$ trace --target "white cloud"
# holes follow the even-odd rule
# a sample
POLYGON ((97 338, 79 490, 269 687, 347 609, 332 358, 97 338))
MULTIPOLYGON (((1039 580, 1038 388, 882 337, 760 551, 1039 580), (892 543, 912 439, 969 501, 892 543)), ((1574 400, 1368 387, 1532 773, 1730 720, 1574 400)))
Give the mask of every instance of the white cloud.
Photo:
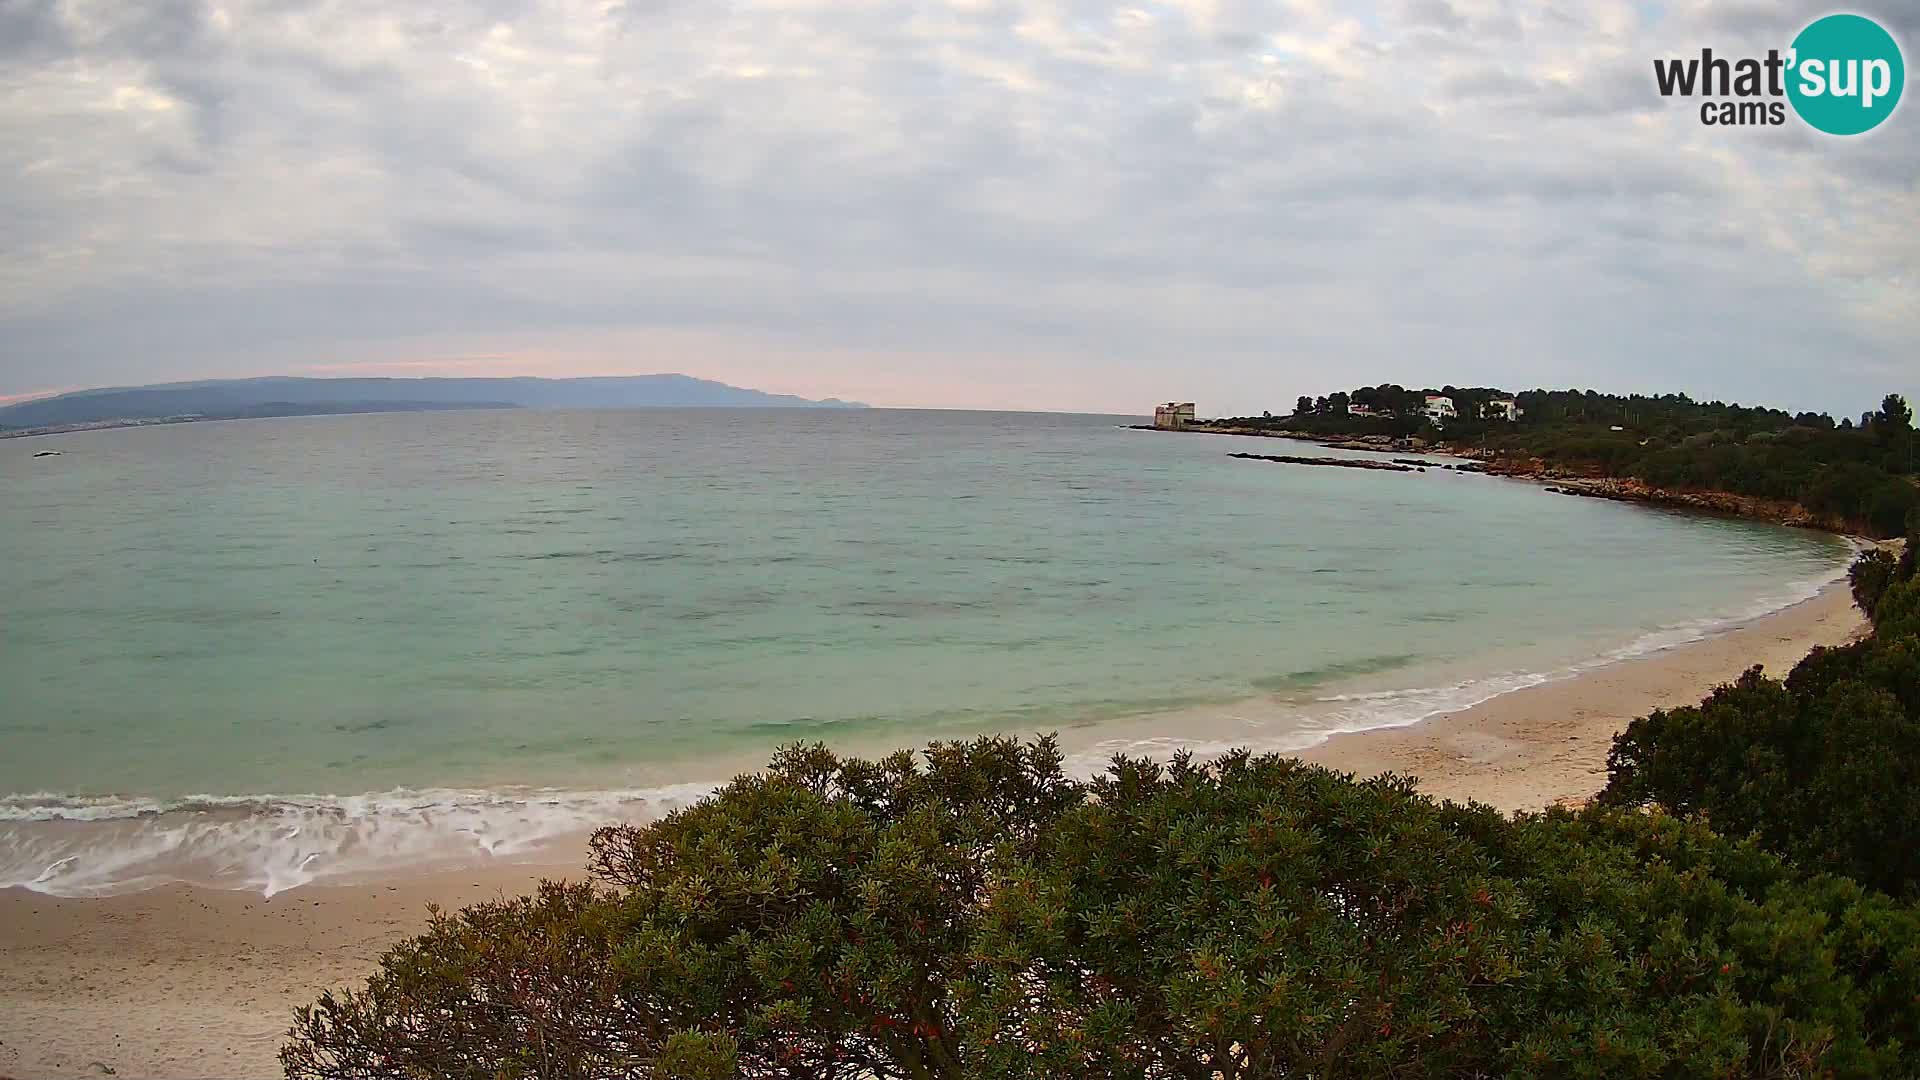
MULTIPOLYGON (((1377 378, 1672 389, 1853 410, 1895 376, 1915 380, 1920 141, 1910 105, 1881 131, 1850 143, 1789 129, 1717 130, 1653 92, 1652 57, 1781 45, 1816 8, 1390 0, 1377 6, 1201 0, 953 0, 943 5, 800 0, 486 0, 384 4, 363 0, 25 0, 0 11, 0 392, 468 354, 524 355, 530 370, 605 370, 644 353, 648 369, 789 374, 779 388, 908 403, 1128 408, 1172 392, 1242 409, 1377 378)), ((1910 0, 1885 18, 1900 31, 1920 23, 1910 0)))

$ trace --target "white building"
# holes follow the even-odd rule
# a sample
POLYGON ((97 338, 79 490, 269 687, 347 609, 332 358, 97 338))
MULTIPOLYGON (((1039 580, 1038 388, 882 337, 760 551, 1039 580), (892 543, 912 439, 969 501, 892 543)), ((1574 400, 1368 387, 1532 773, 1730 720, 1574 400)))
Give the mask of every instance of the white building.
POLYGON ((1514 399, 1493 399, 1486 402, 1483 411, 1483 419, 1500 419, 1512 422, 1520 418, 1522 411, 1514 399))
POLYGON ((1423 415, 1437 426, 1449 419, 1457 418, 1458 414, 1453 400, 1449 395, 1425 395, 1423 415))
POLYGON ((1386 412, 1376 410, 1366 404, 1349 404, 1349 415, 1359 417, 1372 417, 1390 415, 1386 412))
POLYGON ((1191 402, 1181 403, 1169 402, 1156 407, 1153 426, 1160 429, 1181 430, 1193 424, 1195 420, 1195 404, 1191 402))

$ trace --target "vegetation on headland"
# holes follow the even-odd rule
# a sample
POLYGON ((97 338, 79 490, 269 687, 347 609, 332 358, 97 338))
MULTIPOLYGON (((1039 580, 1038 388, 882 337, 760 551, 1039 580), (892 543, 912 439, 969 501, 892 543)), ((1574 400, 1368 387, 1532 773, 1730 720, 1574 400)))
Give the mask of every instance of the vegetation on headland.
POLYGON ((1392 775, 1364 781, 1285 758, 1234 753, 1207 764, 1119 759, 1091 782, 1067 777, 1055 742, 985 739, 867 761, 840 759, 821 746, 784 749, 769 767, 658 823, 604 829, 592 840, 592 881, 436 915, 428 932, 389 951, 368 984, 301 1010, 282 1060, 295 1080, 389 1077, 758 1078, 1453 1076, 1730 1077, 1920 1075, 1920 859, 1912 842, 1920 794, 1920 585, 1910 556, 1862 559, 1854 584, 1877 629, 1863 644, 1815 652, 1782 683, 1754 672, 1695 707, 1655 712, 1616 739, 1606 795, 1585 809, 1514 815, 1432 801, 1392 775))
POLYGON ((1827 414, 1694 401, 1685 395, 1622 396, 1586 391, 1526 391, 1512 396, 1491 388, 1446 387, 1416 391, 1386 383, 1316 399, 1300 398, 1292 415, 1221 419, 1208 426, 1249 431, 1282 431, 1322 437, 1386 436, 1424 441, 1487 461, 1494 471, 1557 478, 1619 478, 1636 482, 1618 497, 1659 499, 1659 492, 1710 492, 1800 507, 1807 522, 1874 536, 1898 536, 1907 513, 1920 504, 1920 445, 1909 404, 1897 394, 1888 394, 1877 411, 1837 422, 1827 414), (1427 394, 1447 396, 1459 415, 1436 426, 1421 413, 1427 394), (1516 420, 1491 418, 1486 403, 1509 398, 1516 400, 1521 412, 1516 420))

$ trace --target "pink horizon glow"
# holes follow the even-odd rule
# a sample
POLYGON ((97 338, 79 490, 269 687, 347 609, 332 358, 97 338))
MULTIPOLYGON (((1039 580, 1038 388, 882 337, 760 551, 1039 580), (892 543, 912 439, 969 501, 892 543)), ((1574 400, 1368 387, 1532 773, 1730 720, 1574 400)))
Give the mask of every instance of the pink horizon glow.
POLYGON ((87 388, 83 387, 64 387, 60 388, 33 390, 9 394, 0 394, 0 405, 8 405, 31 400, 56 396, 87 388))
MULTIPOLYGON (((1098 373, 1045 354, 984 353, 920 348, 898 349, 811 347, 764 336, 712 331, 647 329, 563 335, 523 334, 413 338, 357 345, 358 359, 341 359, 335 350, 290 349, 238 370, 225 364, 168 373, 156 382, 285 376, 316 377, 520 377, 563 378, 681 374, 771 393, 860 401, 880 407, 1137 413, 1186 391, 1142 364, 1119 363, 1098 373)), ((0 397, 2 405, 84 389, 69 387, 18 392, 0 397)), ((143 381, 118 372, 99 385, 140 385, 143 381)))

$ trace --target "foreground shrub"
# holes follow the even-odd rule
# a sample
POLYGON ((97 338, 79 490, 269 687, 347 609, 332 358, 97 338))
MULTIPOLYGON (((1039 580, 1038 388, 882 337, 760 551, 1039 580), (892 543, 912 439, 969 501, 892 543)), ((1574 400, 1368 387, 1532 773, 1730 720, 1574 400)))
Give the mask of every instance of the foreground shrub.
POLYGON ((1753 844, 1729 842, 1698 823, 1606 807, 1508 820, 1487 809, 1435 804, 1395 777, 1361 782, 1292 760, 1234 754, 1208 766, 1120 761, 1091 784, 1066 779, 1054 744, 986 740, 873 762, 843 761, 818 748, 784 751, 766 774, 741 778, 707 802, 652 825, 605 830, 594 839, 595 886, 548 886, 535 898, 470 908, 388 953, 369 985, 302 1010, 283 1057, 290 1077, 1280 1077, 1912 1075, 1920 1066, 1920 926, 1915 911, 1839 878, 1810 877, 1753 844))
POLYGON ((1861 610, 1871 617, 1881 596, 1896 579, 1898 561, 1892 553, 1881 549, 1874 549, 1861 554, 1848 570, 1852 596, 1861 610))
POLYGON ((1898 1039, 1920 1023, 1920 942, 1914 912, 1844 882, 1809 885, 1780 860, 1677 820, 1604 810, 1507 820, 1486 809, 1435 805, 1395 778, 1362 783, 1290 760, 1233 755, 1208 768, 1119 762, 1081 811, 1064 819, 1058 856, 1009 877, 983 945, 984 991, 971 1011, 985 1031, 984 1074, 1138 1076, 1812 1075, 1826 1068, 1862 1076, 1912 1067, 1898 1039), (1863 934, 1845 929, 1842 918, 1872 923, 1863 934))
POLYGON ((548 887, 538 899, 471 909, 390 952, 364 992, 328 998, 301 1014, 283 1059, 292 1077, 385 1077, 868 1076, 959 1075, 951 988, 967 964, 968 947, 998 860, 1033 856, 1058 817, 1082 796, 1063 773, 1055 744, 989 740, 970 745, 935 745, 923 757, 901 752, 878 762, 840 760, 819 747, 783 750, 766 773, 738 779, 718 796, 649 826, 605 828, 592 841, 592 869, 601 886, 548 887))
POLYGON ((1920 636, 1920 577, 1910 576, 1887 587, 1873 613, 1876 628, 1876 636, 1885 639, 1920 636))
POLYGON ((1874 621, 1871 637, 1840 648, 1815 648, 1784 681, 1766 678, 1757 667, 1695 706, 1656 711, 1630 725, 1612 744, 1605 801, 1621 805, 1658 805, 1678 814, 1700 813, 1723 834, 1756 837, 1767 847, 1812 868, 1840 873, 1898 896, 1920 897, 1920 582, 1889 556, 1873 551, 1856 562, 1852 575, 1855 595, 1874 621))

